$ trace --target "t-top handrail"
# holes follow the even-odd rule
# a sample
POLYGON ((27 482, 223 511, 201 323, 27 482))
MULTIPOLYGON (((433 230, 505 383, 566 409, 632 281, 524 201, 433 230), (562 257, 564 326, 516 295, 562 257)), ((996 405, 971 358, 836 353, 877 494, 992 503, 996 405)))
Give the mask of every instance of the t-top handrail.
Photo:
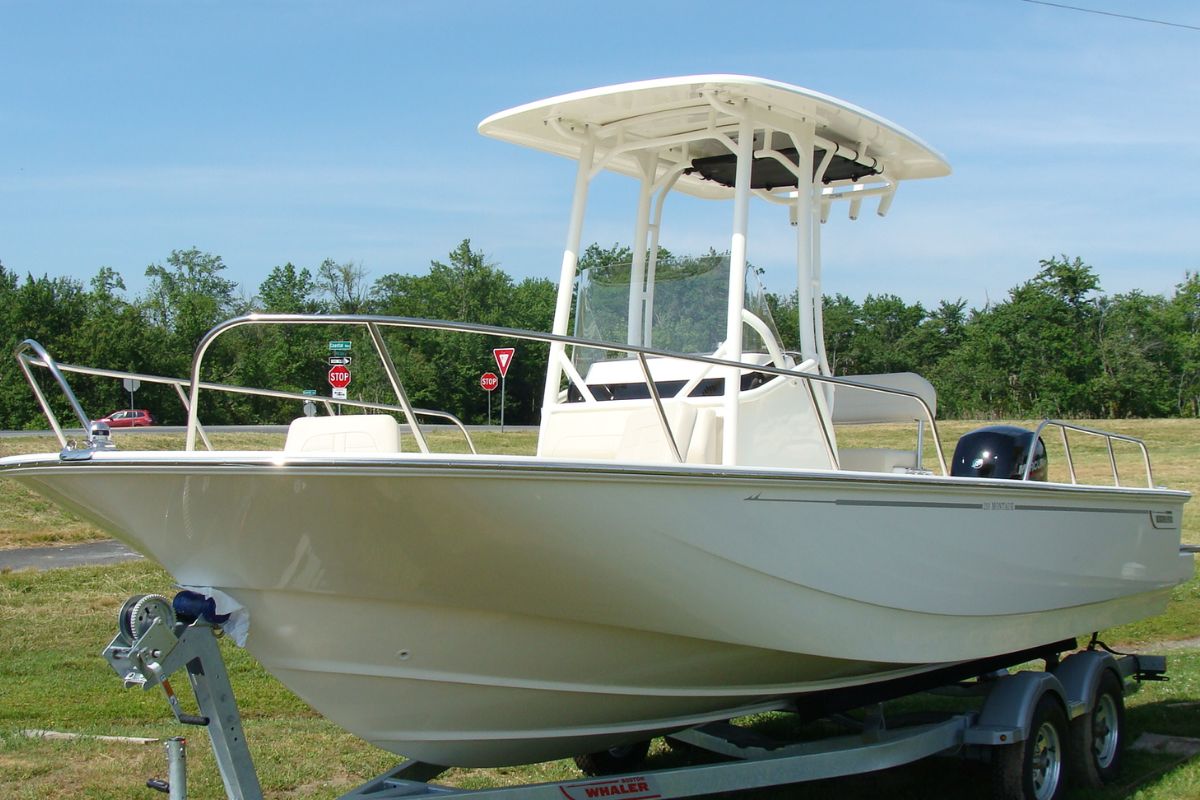
MULTIPOLYGON (((754 365, 710 356, 683 354, 652 348, 587 339, 579 337, 472 323, 393 316, 369 315, 254 314, 231 319, 214 327, 200 341, 192 361, 186 450, 194 450, 198 417, 198 398, 201 387, 200 374, 204 356, 213 342, 226 332, 246 325, 348 325, 423 329, 476 334, 522 340, 561 344, 624 353, 635 358, 639 356, 676 359, 742 370, 750 368, 765 374, 804 380, 811 391, 813 382, 842 386, 857 390, 908 397, 917 404, 929 425, 942 474, 949 475, 933 411, 921 395, 901 389, 871 385, 835 377, 802 372, 770 365, 754 365)), ((838 464, 823 415, 814 398, 813 406, 835 469, 838 464)), ((655 398, 661 420, 665 420, 661 398, 655 398)), ((385 350, 381 353, 376 351, 385 361, 391 361, 385 350)), ((394 374, 395 366, 392 362, 388 378, 394 374)), ((410 429, 415 428, 415 421, 409 420, 410 429)))
POLYGON ((1045 419, 1038 425, 1031 440, 1034 444, 1030 448, 1021 479, 1028 480, 1031 473, 1036 453, 1036 442, 1041 433, 1046 427, 1053 426, 1060 428, 1072 485, 1076 485, 1077 481, 1069 443, 1066 431, 1071 430, 1105 438, 1115 486, 1121 486, 1113 445, 1114 440, 1126 441, 1138 445, 1141 451, 1146 471, 1148 488, 1154 488, 1152 469, 1148 450, 1143 440, 1135 437, 1088 427, 1059 420, 1045 419))

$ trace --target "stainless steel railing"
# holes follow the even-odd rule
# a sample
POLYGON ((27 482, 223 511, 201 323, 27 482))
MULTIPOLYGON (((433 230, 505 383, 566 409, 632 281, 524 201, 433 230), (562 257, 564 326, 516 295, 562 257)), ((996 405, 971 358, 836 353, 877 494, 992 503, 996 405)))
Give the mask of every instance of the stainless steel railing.
MULTIPOLYGON (((229 330, 252 325, 350 325, 366 327, 396 395, 411 431, 426 453, 404 388, 382 338, 383 328, 404 328, 466 333, 520 340, 562 344, 625 354, 643 363, 646 357, 667 358, 741 370, 752 368, 749 364, 710 356, 682 354, 656 349, 504 327, 440 320, 368 315, 251 314, 229 320, 213 328, 201 339, 194 356, 191 371, 187 449, 194 449, 199 424, 197 414, 199 392, 204 386, 199 378, 204 357, 214 341, 229 330)), ((925 418, 943 476, 948 473, 933 412, 925 400, 918 394, 895 388, 878 386, 770 365, 753 365, 753 371, 805 381, 809 398, 830 463, 837 469, 838 461, 830 426, 813 389, 815 383, 843 386, 855 390, 906 397, 914 402, 914 420, 925 418)), ((663 404, 647 368, 642 368, 648 391, 674 459, 682 461, 663 404)), ((568 378, 587 400, 591 395, 577 373, 567 371, 568 378)))
MULTIPOLYGON (((846 389, 903 397, 914 403, 914 420, 919 421, 918 452, 923 449, 924 430, 927 426, 942 475, 948 474, 938 427, 928 403, 916 393, 772 365, 759 365, 722 359, 719 349, 714 355, 685 355, 663 350, 497 326, 411 318, 350 314, 322 315, 286 314, 252 314, 225 321, 206 333, 193 356, 190 379, 58 363, 32 338, 18 344, 14 354, 51 428, 65 451, 74 449, 30 368, 45 367, 59 386, 85 434, 85 446, 97 446, 92 437, 92 423, 66 379, 66 373, 118 379, 131 378, 149 383, 172 386, 187 414, 187 450, 195 450, 198 437, 209 451, 214 449, 197 413, 200 390, 322 403, 330 415, 336 407, 360 408, 402 415, 421 452, 428 452, 428 445, 418 423, 422 416, 448 421, 461 432, 471 452, 476 452, 474 442, 460 419, 444 411, 413 407, 384 339, 382 330, 392 328, 445 331, 548 343, 558 342, 584 348, 612 351, 635 357, 674 461, 684 461, 647 361, 648 356, 706 364, 705 375, 715 367, 729 367, 804 381, 830 463, 839 465, 829 422, 813 387, 817 384, 841 386, 846 389), (364 325, 399 404, 378 403, 304 395, 300 393, 198 380, 205 355, 215 340, 232 329, 247 325, 364 325)), ((1044 420, 1033 434, 1034 442, 1048 426, 1060 429, 1071 483, 1078 483, 1068 430, 1105 439, 1115 486, 1122 486, 1113 441, 1126 441, 1139 447, 1146 470, 1147 487, 1155 486, 1149 453, 1141 439, 1059 420, 1044 420)), ((586 402, 597 402, 579 373, 571 369, 563 372, 586 402)), ((1021 478, 1028 481, 1036 454, 1032 446, 1021 478)))
MULTIPOLYGON (((92 422, 83 409, 64 374, 68 373, 120 379, 134 379, 147 383, 172 386, 178 395, 185 412, 191 412, 188 391, 192 387, 189 380, 148 374, 57 363, 41 345, 33 340, 25 340, 15 349, 15 356, 61 447, 66 449, 71 446, 57 417, 30 370, 34 366, 47 369, 55 379, 80 423, 86 439, 90 441, 92 422)), ((200 387, 207 390, 279 399, 320 402, 331 416, 337 406, 404 414, 405 409, 395 405, 348 399, 319 398, 299 393, 211 382, 200 382, 200 387)), ((471 453, 477 453, 476 447, 464 424, 454 414, 430 409, 409 408, 415 417, 441 419, 455 426, 463 436, 471 453)), ((194 427, 206 449, 215 449, 198 419, 194 427)))
POLYGON ((29 368, 34 361, 28 354, 32 351, 41 361, 38 365, 47 368, 64 393, 84 432, 85 437, 91 438, 90 421, 61 370, 48 353, 39 343, 31 339, 26 339, 17 346, 14 353, 21 369, 62 448, 68 447, 68 441, 50 405, 29 368))
POLYGON ((1046 419, 1041 422, 1035 430, 1022 476, 1024 480, 1028 480, 1035 460, 1037 439, 1045 428, 1053 426, 1060 430, 1071 483, 1078 484, 1067 431, 1071 430, 1105 439, 1114 482, 1117 487, 1121 486, 1115 453, 1113 447, 1114 440, 1129 442, 1137 445, 1140 449, 1146 471, 1147 487, 1154 488, 1153 475, 1148 450, 1143 440, 1130 436, 1101 430, 1059 420, 1046 419))
MULTIPOLYGON (((931 409, 923 397, 915 393, 891 387, 878 386, 771 365, 747 364, 713 356, 687 355, 662 350, 503 327, 437 320, 363 315, 329 315, 253 314, 226 321, 207 332, 196 349, 189 379, 57 363, 37 341, 25 339, 13 352, 60 445, 65 449, 73 447, 30 369, 34 366, 47 369, 62 390, 88 441, 92 446, 92 423, 67 381, 65 373, 134 380, 172 386, 188 415, 186 448, 193 451, 198 437, 209 451, 214 449, 197 414, 200 390, 270 397, 278 399, 320 402, 331 415, 340 406, 402 414, 421 452, 430 452, 417 421, 424 417, 446 420, 458 428, 472 453, 477 451, 468 431, 458 418, 447 412, 413 407, 381 333, 386 328, 405 328, 466 333, 548 343, 558 342, 579 347, 623 353, 637 360, 651 400, 674 461, 683 461, 647 359, 651 357, 689 361, 713 367, 726 367, 803 380, 830 461, 836 468, 838 461, 829 423, 814 390, 814 384, 836 385, 851 390, 905 397, 912 401, 919 428, 917 448, 920 452, 926 424, 943 476, 948 474, 938 428, 931 409), (204 356, 214 341, 229 330, 248 325, 358 325, 366 328, 399 405, 345 399, 317 398, 299 393, 203 381, 199 379, 204 356)), ((1139 446, 1143 459, 1148 487, 1153 488, 1153 474, 1148 451, 1143 439, 1049 418, 1038 425, 1033 441, 1048 427, 1060 428, 1071 484, 1078 483, 1067 430, 1105 438, 1115 486, 1122 486, 1112 442, 1121 440, 1139 446)), ((576 370, 566 370, 567 379, 578 388, 585 402, 597 402, 576 370)), ((1032 446, 1021 476, 1028 481, 1036 454, 1032 446)))

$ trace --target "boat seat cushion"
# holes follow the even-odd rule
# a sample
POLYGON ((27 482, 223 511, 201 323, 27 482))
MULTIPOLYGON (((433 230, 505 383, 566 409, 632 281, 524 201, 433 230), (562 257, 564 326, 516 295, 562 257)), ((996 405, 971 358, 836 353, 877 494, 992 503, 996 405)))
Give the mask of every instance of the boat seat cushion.
POLYGON ((284 448, 284 452, 398 452, 400 448, 400 427, 392 416, 381 414, 363 414, 320 417, 303 417, 295 419, 290 425, 284 448))

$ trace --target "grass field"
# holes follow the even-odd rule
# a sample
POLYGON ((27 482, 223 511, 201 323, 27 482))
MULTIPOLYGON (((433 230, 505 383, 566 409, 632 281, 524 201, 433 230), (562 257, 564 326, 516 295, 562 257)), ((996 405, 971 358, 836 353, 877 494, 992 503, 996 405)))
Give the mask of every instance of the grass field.
MULTIPOLYGON (((224 793, 202 730, 179 730, 159 692, 125 690, 98 653, 113 635, 116 612, 127 595, 142 592, 171 593, 171 579, 155 565, 137 562, 108 567, 0 574, 0 798, 84 797, 89 798, 156 797, 142 786, 148 776, 166 777, 161 746, 118 744, 85 739, 62 741, 26 737, 21 731, 39 729, 122 736, 189 736, 190 796, 219 799, 224 793)), ((397 758, 361 742, 320 717, 260 668, 244 651, 222 642, 247 731, 268 798, 332 798, 393 765, 397 758)), ((1170 646, 1172 682, 1147 685, 1129 699, 1128 727, 1132 738, 1142 731, 1200 738, 1200 652, 1188 640, 1200 636, 1200 584, 1194 580, 1177 588, 1166 615, 1106 632, 1105 640, 1116 647, 1170 646)), ((981 764, 934 759, 885 773, 738 795, 762 798, 971 798, 979 796, 988 772, 981 764)), ((30 495, 10 481, 0 480, 0 547, 89 540, 104 534, 30 495)), ((1102 426, 1148 439, 1158 484, 1199 491, 1200 421, 1161 420, 1106 423, 1102 426)), ((1200 763, 1171 756, 1130 753, 1121 784, 1102 793, 1075 792, 1074 798, 1173 800, 1200 797, 1200 763)), ((473 787, 576 778, 579 774, 569 760, 525 767, 490 770, 453 770, 441 782, 473 787)), ((839 431, 842 445, 865 444, 872 438, 904 446, 912 432, 887 427, 839 431)), ((1102 444, 1071 440, 1077 462, 1101 462, 1080 473, 1099 476, 1109 470, 1102 444)), ((477 442, 481 450, 527 452, 532 446, 532 435, 512 433, 477 442)), ((0 439, 0 454, 56 450, 52 439, 0 439)), ((120 444, 154 449, 178 446, 178 437, 138 433, 120 444)), ((649 768, 679 765, 690 757, 656 742, 649 768)), ((281 438, 220 438, 219 447, 278 447, 281 438)), ((1122 481, 1141 480, 1140 456, 1120 453, 1122 481)), ((978 424, 950 422, 940 426, 947 450, 961 433, 978 424)), ((1196 508, 1185 514, 1185 540, 1200 543, 1196 508)), ((1062 467, 1050 436, 1052 464, 1062 467)))

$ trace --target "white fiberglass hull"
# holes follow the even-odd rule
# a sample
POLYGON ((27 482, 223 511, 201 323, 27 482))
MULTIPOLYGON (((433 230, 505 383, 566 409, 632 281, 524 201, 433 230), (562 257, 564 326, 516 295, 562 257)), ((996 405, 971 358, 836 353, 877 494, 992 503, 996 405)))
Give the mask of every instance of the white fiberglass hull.
POLYGON ((98 453, 87 463, 63 463, 55 456, 0 459, 0 472, 61 501, 164 565, 182 586, 219 588, 249 610, 248 648, 266 668, 331 720, 381 747, 435 764, 484 765, 525 762, 591 751, 804 693, 868 682, 1032 647, 1162 612, 1171 587, 1191 574, 1190 558, 1179 557, 1180 520, 1187 493, 903 476, 542 462, 535 459, 419 456, 274 458, 262 453, 162 454, 98 453))

